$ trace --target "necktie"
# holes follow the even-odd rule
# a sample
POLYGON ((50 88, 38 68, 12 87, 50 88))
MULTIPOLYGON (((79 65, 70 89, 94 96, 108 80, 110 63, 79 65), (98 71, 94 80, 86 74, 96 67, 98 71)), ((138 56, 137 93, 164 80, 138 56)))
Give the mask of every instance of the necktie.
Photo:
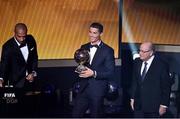
POLYGON ((144 68, 141 76, 142 80, 143 81, 145 77, 147 70, 147 64, 149 63, 145 62, 144 63, 144 68))
POLYGON ((100 46, 96 45, 90 45, 90 48, 96 47, 97 48, 100 46))

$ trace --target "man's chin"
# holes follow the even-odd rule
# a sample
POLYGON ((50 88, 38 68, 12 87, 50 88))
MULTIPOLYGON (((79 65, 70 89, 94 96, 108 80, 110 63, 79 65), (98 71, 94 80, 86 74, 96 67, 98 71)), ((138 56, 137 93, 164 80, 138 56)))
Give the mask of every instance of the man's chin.
POLYGON ((144 61, 145 59, 140 57, 140 59, 144 61))
POLYGON ((95 39, 96 40, 90 40, 91 43, 95 43, 99 41, 95 39))

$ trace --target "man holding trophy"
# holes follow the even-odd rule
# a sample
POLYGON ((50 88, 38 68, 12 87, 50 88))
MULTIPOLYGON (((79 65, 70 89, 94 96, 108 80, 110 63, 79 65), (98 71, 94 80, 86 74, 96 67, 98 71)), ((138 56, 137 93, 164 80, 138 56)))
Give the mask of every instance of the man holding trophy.
POLYGON ((102 41, 101 38, 103 31, 103 25, 99 23, 92 23, 89 28, 89 40, 90 42, 81 46, 81 48, 76 51, 75 54, 74 59, 75 57, 76 62, 80 64, 76 69, 75 72, 77 72, 79 77, 79 80, 80 88, 75 100, 75 103, 72 114, 73 114, 73 117, 83 117, 83 116, 87 109, 90 109, 90 116, 93 117, 103 117, 103 111, 104 97, 107 92, 108 80, 112 78, 114 74, 115 64, 114 54, 114 50, 109 46, 102 41))

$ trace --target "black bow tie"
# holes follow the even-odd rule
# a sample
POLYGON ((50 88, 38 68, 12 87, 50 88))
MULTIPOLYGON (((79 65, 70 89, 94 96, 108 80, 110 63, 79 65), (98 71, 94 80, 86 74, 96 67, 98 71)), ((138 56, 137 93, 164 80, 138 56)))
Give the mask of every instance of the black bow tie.
POLYGON ((90 48, 96 47, 97 48, 100 46, 96 45, 91 45, 90 43, 90 48))
POLYGON ((24 47, 25 45, 26 47, 26 43, 21 43, 19 47, 20 48, 24 47))

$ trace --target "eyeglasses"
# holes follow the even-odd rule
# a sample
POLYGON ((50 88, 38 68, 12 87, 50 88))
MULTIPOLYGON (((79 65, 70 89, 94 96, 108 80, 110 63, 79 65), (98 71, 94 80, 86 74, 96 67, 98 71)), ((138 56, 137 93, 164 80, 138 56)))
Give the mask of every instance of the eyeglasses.
POLYGON ((143 50, 139 50, 139 52, 146 53, 152 51, 150 50, 145 50, 147 51, 143 50))

